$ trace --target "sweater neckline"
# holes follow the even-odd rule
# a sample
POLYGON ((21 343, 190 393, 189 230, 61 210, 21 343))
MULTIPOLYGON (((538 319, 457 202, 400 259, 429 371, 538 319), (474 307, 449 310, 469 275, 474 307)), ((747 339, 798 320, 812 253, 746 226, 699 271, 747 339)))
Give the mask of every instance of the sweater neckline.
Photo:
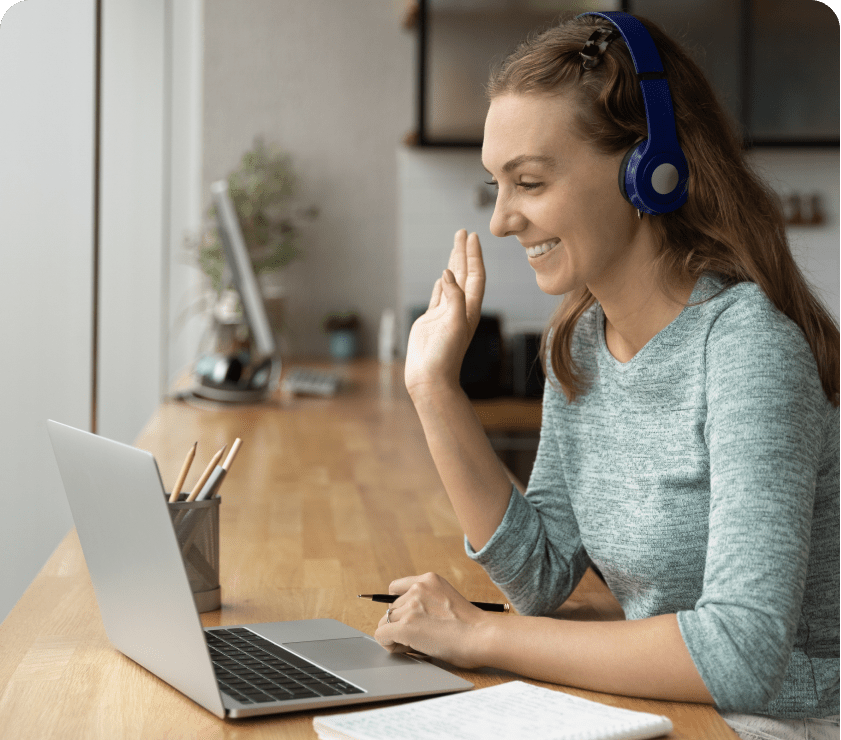
POLYGON ((605 337, 606 317, 600 304, 596 302, 596 321, 600 356, 608 366, 620 372, 627 372, 647 362, 647 358, 665 347, 677 345, 683 341, 697 317, 698 304, 711 296, 721 285, 714 275, 705 272, 696 282, 687 304, 673 320, 650 339, 631 359, 624 363, 613 356, 607 346, 605 337))

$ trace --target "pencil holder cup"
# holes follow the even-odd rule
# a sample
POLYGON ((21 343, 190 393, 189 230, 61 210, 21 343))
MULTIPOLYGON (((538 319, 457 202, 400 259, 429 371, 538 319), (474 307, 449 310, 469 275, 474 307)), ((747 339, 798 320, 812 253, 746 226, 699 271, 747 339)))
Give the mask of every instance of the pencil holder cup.
POLYGON ((204 500, 187 502, 185 494, 181 494, 180 500, 168 504, 176 536, 198 612, 213 611, 221 606, 221 590, 219 582, 219 507, 222 500, 218 497, 204 500))

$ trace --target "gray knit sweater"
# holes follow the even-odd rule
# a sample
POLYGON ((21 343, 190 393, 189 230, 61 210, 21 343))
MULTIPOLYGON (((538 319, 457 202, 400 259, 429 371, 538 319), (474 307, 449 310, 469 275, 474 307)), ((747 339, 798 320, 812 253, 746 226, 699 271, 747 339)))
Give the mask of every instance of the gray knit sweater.
POLYGON ((513 495, 501 525, 481 552, 465 546, 523 615, 550 615, 569 595, 591 562, 599 568, 630 620, 676 612, 681 633, 702 679, 721 710, 760 713, 781 717, 824 716, 839 713, 839 413, 823 393, 809 346, 797 326, 776 310, 756 285, 747 282, 721 291, 721 283, 709 274, 698 281, 687 308, 625 365, 611 356, 604 342, 604 314, 597 303, 579 320, 573 342, 573 356, 591 380, 587 393, 571 404, 547 382, 540 444, 526 496, 513 495))

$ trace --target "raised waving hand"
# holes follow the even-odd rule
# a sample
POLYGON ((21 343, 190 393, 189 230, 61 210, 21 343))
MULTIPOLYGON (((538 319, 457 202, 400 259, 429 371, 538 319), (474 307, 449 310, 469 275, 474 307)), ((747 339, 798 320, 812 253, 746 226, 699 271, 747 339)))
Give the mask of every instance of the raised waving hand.
POLYGON ((479 240, 476 233, 468 233, 462 229, 456 233, 448 267, 435 283, 427 311, 415 321, 410 332, 405 369, 405 382, 410 394, 442 384, 457 388, 463 359, 479 321, 485 284, 485 272, 479 240))

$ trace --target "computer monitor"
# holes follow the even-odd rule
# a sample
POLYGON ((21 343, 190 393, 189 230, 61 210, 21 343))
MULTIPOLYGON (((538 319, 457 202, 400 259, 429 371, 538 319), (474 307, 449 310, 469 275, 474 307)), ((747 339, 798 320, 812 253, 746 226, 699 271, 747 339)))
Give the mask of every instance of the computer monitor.
POLYGON ((217 211, 217 223, 227 262, 232 274, 234 286, 241 298, 244 314, 258 352, 264 357, 274 356, 276 350, 273 332, 266 313, 262 296, 253 270, 236 211, 230 198, 227 181, 221 180, 211 184, 211 191, 217 211))
POLYGON ((244 239, 237 214, 229 194, 227 181, 221 180, 211 184, 211 192, 216 208, 217 227, 234 288, 239 295, 245 320, 250 333, 252 348, 247 357, 239 355, 232 357, 211 354, 199 358, 193 370, 200 384, 192 391, 197 395, 215 400, 233 402, 249 402, 260 399, 273 390, 280 373, 280 362, 273 333, 244 239))

